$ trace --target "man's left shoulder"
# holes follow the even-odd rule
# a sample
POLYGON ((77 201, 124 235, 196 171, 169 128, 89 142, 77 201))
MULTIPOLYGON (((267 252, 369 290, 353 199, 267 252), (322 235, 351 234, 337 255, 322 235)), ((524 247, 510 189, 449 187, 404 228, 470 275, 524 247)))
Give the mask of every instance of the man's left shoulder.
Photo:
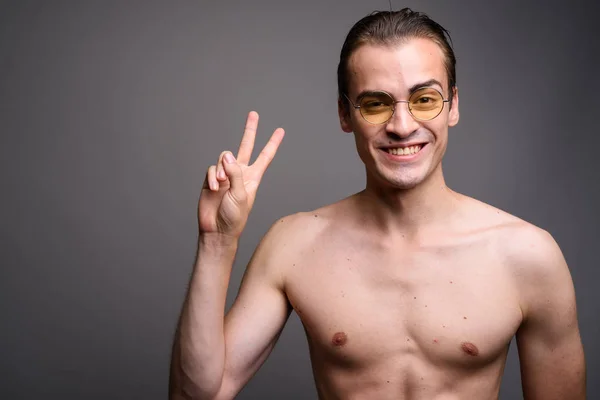
POLYGON ((548 231, 522 219, 503 211, 490 207, 489 212, 495 214, 495 220, 490 224, 494 226, 492 236, 493 248, 505 266, 522 288, 530 289, 534 287, 541 289, 554 286, 558 281, 570 278, 570 273, 561 249, 555 239, 548 231))
POLYGON ((518 274, 543 274, 550 273, 558 268, 563 268, 565 263, 563 255, 556 241, 549 232, 531 223, 515 217, 513 221, 504 225, 498 232, 497 241, 497 249, 503 257, 508 266, 512 267, 518 274))
POLYGON ((522 273, 528 272, 533 273, 537 272, 541 273, 548 272, 553 268, 560 268, 564 261, 562 253, 556 241, 548 231, 507 212, 482 202, 477 201, 479 205, 477 213, 479 219, 485 221, 494 248, 501 258, 511 267, 522 273))

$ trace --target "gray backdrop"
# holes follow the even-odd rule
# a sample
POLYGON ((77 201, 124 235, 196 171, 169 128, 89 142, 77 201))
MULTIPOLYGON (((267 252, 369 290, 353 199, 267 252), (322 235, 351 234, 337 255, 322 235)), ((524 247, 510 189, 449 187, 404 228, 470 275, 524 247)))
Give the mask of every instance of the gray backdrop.
MULTIPOLYGON (((260 148, 275 128, 282 125, 288 133, 264 180, 240 246, 229 291, 228 306, 233 301, 244 268, 260 238, 278 217, 332 202, 364 188, 364 172, 351 136, 340 132, 336 110, 336 66, 343 39, 354 22, 374 9, 388 8, 387 1, 301 1, 152 2, 116 1, 0 1, 0 164, 1 168, 0 397, 4 399, 166 399, 171 340, 192 266, 196 244, 196 203, 205 170, 224 149, 236 150, 248 110, 261 113, 258 142, 260 148)), ((461 123, 450 131, 450 143, 444 166, 449 187, 511 212, 550 231, 562 247, 575 281, 581 330, 587 358, 589 399, 600 398, 598 258, 600 184, 598 180, 599 39, 598 2, 440 1, 394 1, 394 9, 409 6, 428 13, 451 31, 456 49, 461 123)), ((238 398, 242 399, 273 398, 303 399, 316 397, 306 342, 299 319, 293 314, 272 356, 238 398)), ((515 347, 513 343, 501 393, 503 399, 522 399, 515 347)))

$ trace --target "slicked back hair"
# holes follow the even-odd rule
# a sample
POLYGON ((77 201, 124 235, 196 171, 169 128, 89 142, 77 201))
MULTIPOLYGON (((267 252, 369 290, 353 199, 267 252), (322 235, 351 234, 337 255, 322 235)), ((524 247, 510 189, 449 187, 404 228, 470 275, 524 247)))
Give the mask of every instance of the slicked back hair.
POLYGON ((432 40, 440 47, 444 55, 444 63, 448 81, 448 96, 452 106, 452 97, 456 83, 456 60, 452 46, 452 41, 448 31, 424 13, 414 11, 408 8, 397 11, 376 11, 358 21, 350 30, 342 47, 337 73, 338 83, 338 97, 342 101, 347 113, 349 106, 348 101, 344 95, 348 93, 349 78, 348 63, 351 56, 360 46, 368 44, 392 46, 414 38, 423 38, 432 40))

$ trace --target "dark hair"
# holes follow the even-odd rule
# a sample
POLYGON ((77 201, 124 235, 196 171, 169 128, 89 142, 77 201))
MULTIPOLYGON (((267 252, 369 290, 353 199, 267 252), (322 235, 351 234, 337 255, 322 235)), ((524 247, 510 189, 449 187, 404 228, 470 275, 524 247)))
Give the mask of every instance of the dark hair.
POLYGON ((452 41, 448 31, 423 13, 413 11, 407 8, 397 11, 376 11, 358 21, 350 30, 342 47, 337 73, 338 79, 338 96, 343 101, 344 107, 348 110, 348 101, 343 94, 348 94, 348 61, 353 52, 364 44, 383 45, 393 45, 411 38, 427 38, 439 45, 445 57, 444 63, 448 79, 449 96, 452 100, 453 89, 456 85, 456 74, 455 69, 456 59, 451 45, 452 41))

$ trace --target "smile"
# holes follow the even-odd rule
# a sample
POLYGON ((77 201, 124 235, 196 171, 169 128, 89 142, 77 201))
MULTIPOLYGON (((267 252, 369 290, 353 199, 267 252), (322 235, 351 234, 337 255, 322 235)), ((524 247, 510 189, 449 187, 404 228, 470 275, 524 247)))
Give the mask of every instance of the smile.
POLYGON ((385 149, 389 154, 396 155, 412 155, 417 153, 422 149, 424 145, 414 145, 416 146, 392 148, 385 149))

